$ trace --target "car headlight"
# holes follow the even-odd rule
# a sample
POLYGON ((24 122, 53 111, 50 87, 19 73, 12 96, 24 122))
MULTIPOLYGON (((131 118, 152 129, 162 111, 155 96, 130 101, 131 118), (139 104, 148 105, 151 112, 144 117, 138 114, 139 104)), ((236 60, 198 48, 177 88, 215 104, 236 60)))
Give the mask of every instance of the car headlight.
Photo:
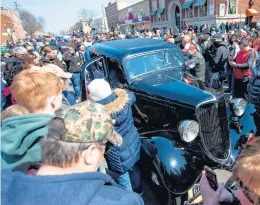
POLYGON ((235 115, 239 117, 243 115, 246 109, 247 103, 245 99, 241 98, 237 98, 233 100, 231 100, 231 109, 235 115))
POLYGON ((187 142, 191 142, 192 141, 198 136, 199 132, 199 125, 196 121, 192 120, 185 120, 181 122, 180 121, 178 128, 179 133, 183 141, 187 142))

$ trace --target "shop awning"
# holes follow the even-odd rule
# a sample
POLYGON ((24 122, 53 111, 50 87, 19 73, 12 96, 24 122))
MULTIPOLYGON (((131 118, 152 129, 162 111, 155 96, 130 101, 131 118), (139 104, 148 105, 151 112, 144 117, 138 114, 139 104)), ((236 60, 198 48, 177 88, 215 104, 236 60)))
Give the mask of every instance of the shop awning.
POLYGON ((256 16, 253 16, 252 21, 251 19, 251 23, 257 23, 258 20, 260 20, 260 15, 256 16))
POLYGON ((153 9, 150 15, 151 16, 155 15, 157 10, 155 9, 153 9))
POLYGON ((247 9, 246 11, 246 15, 249 17, 253 16, 257 16, 260 14, 254 9, 247 9))
POLYGON ((186 9, 190 7, 192 5, 193 1, 189 1, 185 2, 182 6, 182 9, 186 9))
POLYGON ((158 16, 159 15, 163 13, 165 9, 166 8, 159 8, 157 11, 158 16))
POLYGON ((195 4, 193 5, 196 6, 201 6, 205 4, 206 0, 197 0, 195 4))

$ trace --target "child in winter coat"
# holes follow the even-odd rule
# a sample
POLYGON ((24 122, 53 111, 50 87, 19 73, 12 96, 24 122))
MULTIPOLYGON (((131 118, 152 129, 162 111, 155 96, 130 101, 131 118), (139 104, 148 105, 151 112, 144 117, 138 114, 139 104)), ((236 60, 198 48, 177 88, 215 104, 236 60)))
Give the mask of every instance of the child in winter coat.
MULTIPOLYGON (((123 142, 121 146, 113 146, 109 153, 107 153, 106 158, 109 169, 119 174, 120 175, 117 180, 119 184, 120 184, 129 190, 137 190, 131 185, 129 173, 133 173, 134 179, 132 179, 136 185, 137 183, 137 188, 140 188, 140 174, 139 170, 136 165, 137 162, 140 158, 140 146, 141 146, 139 133, 135 127, 132 115, 132 110, 131 106, 134 104, 136 99, 133 93, 127 91, 122 89, 116 89, 112 91, 110 85, 105 80, 101 79, 96 79, 91 82, 88 86, 88 95, 89 99, 105 106, 106 110, 111 114, 114 122, 114 128, 123 138, 123 142)), ((142 192, 140 189, 140 193, 142 192)))

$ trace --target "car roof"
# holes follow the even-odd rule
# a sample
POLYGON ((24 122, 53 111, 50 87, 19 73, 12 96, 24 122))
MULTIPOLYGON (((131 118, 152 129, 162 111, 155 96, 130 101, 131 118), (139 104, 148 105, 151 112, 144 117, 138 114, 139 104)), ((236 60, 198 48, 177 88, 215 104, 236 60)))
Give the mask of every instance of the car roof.
POLYGON ((91 47, 91 51, 92 50, 97 53, 108 57, 116 59, 121 63, 122 63, 124 58, 130 55, 146 52, 164 49, 171 49, 173 48, 181 50, 180 49, 177 45, 166 43, 165 41, 161 40, 152 39, 144 38, 139 38, 135 39, 129 39, 119 40, 109 41, 101 43, 96 44, 91 47))

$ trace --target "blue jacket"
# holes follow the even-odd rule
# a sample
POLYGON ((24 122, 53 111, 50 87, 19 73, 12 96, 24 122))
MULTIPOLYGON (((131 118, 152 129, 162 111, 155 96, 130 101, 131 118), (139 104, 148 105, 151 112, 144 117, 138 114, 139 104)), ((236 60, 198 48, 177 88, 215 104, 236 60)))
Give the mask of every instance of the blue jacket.
POLYGON ((111 95, 104 99, 97 102, 104 105, 105 105, 106 110, 110 113, 115 121, 114 129, 123 137, 123 142, 121 146, 113 146, 110 151, 106 156, 108 167, 110 170, 120 173, 124 173, 134 166, 134 165, 140 158, 140 147, 141 145, 140 140, 140 136, 136 128, 135 128, 132 114, 132 110, 131 106, 134 104, 136 99, 133 93, 128 93, 122 89, 115 89, 111 95))
POLYGON ((87 61, 91 60, 90 51, 91 46, 87 46, 89 47, 86 47, 85 52, 85 60, 87 61))
POLYGON ((25 174, 27 171, 22 172, 23 170, 12 171, 10 168, 2 170, 1 196, 2 204, 7 205, 81 205, 143 205, 144 203, 141 197, 133 192, 128 191, 118 185, 106 174, 96 172, 88 173, 74 174, 50 176, 37 176, 25 174))

